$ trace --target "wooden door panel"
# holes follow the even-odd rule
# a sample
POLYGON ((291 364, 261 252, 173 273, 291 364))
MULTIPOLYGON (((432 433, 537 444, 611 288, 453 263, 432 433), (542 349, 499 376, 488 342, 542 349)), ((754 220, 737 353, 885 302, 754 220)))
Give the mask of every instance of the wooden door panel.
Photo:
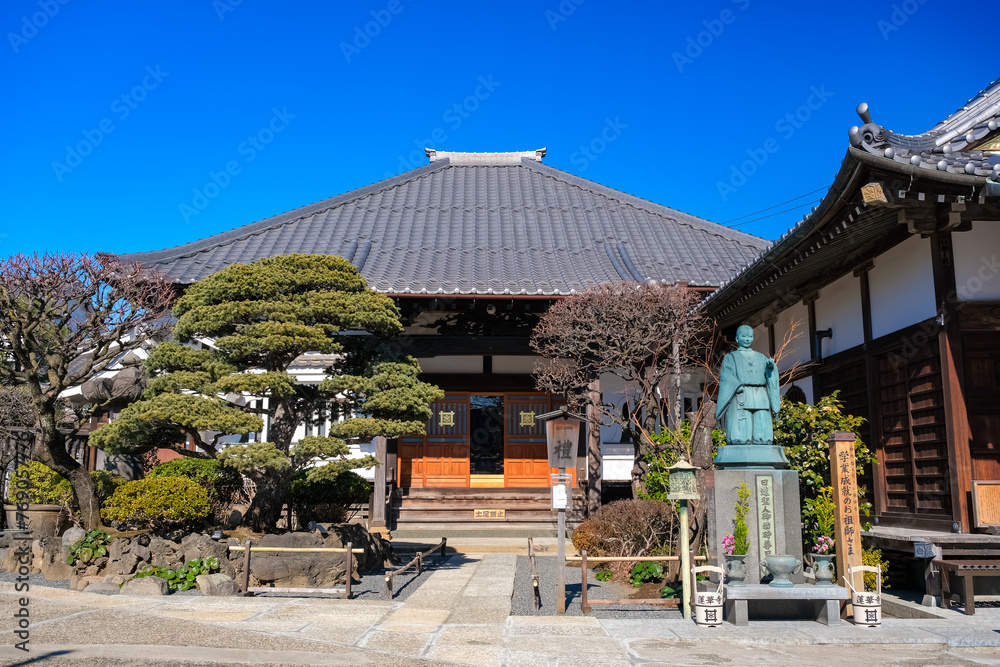
POLYGON ((426 426, 427 435, 424 439, 423 464, 423 485, 427 487, 469 487, 469 444, 468 440, 469 416, 469 399, 467 394, 450 394, 432 405, 433 415, 426 426))
MULTIPOLYGON (((549 469, 544 423, 532 418, 550 411, 552 404, 551 397, 545 394, 508 394, 505 398, 506 423, 505 428, 505 486, 510 487, 544 488, 550 486, 550 474, 558 473, 558 469, 549 469)), ((575 467, 571 471, 574 487, 576 483, 576 472, 575 467)))
POLYGON ((399 442, 398 448, 399 468, 399 483, 402 488, 423 487, 423 437, 402 437, 399 442))

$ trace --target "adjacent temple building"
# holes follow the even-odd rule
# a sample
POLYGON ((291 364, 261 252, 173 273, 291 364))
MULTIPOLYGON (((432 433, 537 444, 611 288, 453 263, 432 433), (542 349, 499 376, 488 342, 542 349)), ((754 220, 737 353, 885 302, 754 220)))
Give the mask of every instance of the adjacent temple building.
POLYGON ((772 355, 795 321, 805 332, 782 363, 787 388, 793 382, 811 403, 837 389, 849 413, 867 418, 860 436, 876 452, 879 462, 865 479, 876 525, 872 535, 884 546, 914 553, 912 542, 942 543, 933 533, 972 533, 999 522, 1000 478, 1000 150, 1000 82, 996 82, 930 131, 917 135, 896 134, 875 123, 865 103, 857 108, 863 125, 849 129, 850 146, 833 183, 821 204, 749 266, 742 268, 702 304, 726 332, 745 322, 755 327, 755 344, 772 355))

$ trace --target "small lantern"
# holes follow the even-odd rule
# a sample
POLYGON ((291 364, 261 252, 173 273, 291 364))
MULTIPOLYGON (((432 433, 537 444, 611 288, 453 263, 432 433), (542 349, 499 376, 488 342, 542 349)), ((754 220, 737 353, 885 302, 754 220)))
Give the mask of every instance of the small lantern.
POLYGON ((697 468, 686 461, 682 459, 675 464, 669 467, 669 490, 668 499, 677 500, 696 500, 700 498, 697 487, 695 472, 697 468))

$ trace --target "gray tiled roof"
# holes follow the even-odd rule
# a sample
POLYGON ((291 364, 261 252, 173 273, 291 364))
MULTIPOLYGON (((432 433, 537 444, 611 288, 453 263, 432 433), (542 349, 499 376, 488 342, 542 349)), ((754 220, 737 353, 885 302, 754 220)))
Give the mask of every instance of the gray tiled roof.
POLYGON ((966 174, 997 179, 1000 175, 1000 151, 974 150, 987 137, 996 136, 1000 123, 1000 79, 991 84, 954 113, 927 132, 917 135, 898 134, 872 122, 866 103, 858 106, 858 111, 866 125, 850 128, 849 136, 851 145, 874 155, 889 158, 897 162, 955 174, 966 174))
POLYGON ((353 262, 375 290, 395 294, 507 294, 560 295, 601 283, 634 280, 686 281, 695 286, 716 286, 768 246, 765 240, 625 194, 553 168, 523 154, 466 154, 468 160, 454 153, 436 155, 431 164, 354 191, 192 243, 165 250, 121 256, 163 271, 180 283, 192 283, 233 263, 249 263, 268 256, 291 253, 321 253, 341 255, 353 262))

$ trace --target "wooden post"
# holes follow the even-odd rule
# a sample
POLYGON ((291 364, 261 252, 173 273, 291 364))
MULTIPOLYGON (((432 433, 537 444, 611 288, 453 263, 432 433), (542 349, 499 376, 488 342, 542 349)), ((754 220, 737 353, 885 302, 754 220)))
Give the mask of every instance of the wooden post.
POLYGON ((442 558, 445 557, 446 553, 446 537, 441 539, 443 540, 442 541, 440 549, 440 554, 442 558))
POLYGON ((391 600, 393 595, 392 584, 393 574, 387 574, 384 579, 386 593, 387 599, 391 600))
MULTIPOLYGON (((839 583, 843 584, 849 567, 861 566, 862 562, 861 528, 858 507, 858 491, 854 434, 849 432, 834 432, 829 439, 831 482, 834 490, 835 514, 836 569, 839 583)), ((857 572, 852 576, 851 585, 858 591, 864 590, 863 573, 857 572)), ((849 601, 842 607, 842 616, 846 617, 853 609, 849 601)))
POLYGON ((352 582, 353 562, 352 543, 348 542, 346 545, 346 551, 345 555, 346 559, 346 582, 344 599, 352 599, 352 582))
POLYGON ((687 499, 681 499, 679 511, 680 517, 680 541, 681 559, 680 564, 681 574, 680 579, 682 587, 681 591, 683 615, 685 619, 691 619, 691 592, 689 583, 691 566, 690 555, 690 544, 688 512, 688 503, 687 499))
POLYGON ((382 527, 386 526, 387 481, 386 477, 387 465, 387 438, 378 435, 375 439, 375 455, 380 464, 374 468, 374 482, 372 498, 369 509, 369 527, 382 527))
POLYGON ((581 606, 583 614, 588 614, 591 609, 587 599, 587 581, 588 575, 587 556, 587 552, 584 548, 581 553, 581 575, 582 579, 581 590, 581 606))
POLYGON ((243 573, 243 593, 245 597, 250 595, 249 589, 250 569, 251 547, 251 540, 248 539, 245 544, 244 550, 243 573))
POLYGON ((419 552, 416 556, 416 572, 419 576, 422 572, 422 557, 419 552))
MULTIPOLYGON (((557 606, 557 614, 565 614, 566 610, 566 589, 565 570, 566 566, 565 549, 566 510, 563 508, 558 509, 557 560, 557 591, 558 595, 557 606)), ((560 481, 565 474, 566 470, 564 467, 559 467, 560 481)))

